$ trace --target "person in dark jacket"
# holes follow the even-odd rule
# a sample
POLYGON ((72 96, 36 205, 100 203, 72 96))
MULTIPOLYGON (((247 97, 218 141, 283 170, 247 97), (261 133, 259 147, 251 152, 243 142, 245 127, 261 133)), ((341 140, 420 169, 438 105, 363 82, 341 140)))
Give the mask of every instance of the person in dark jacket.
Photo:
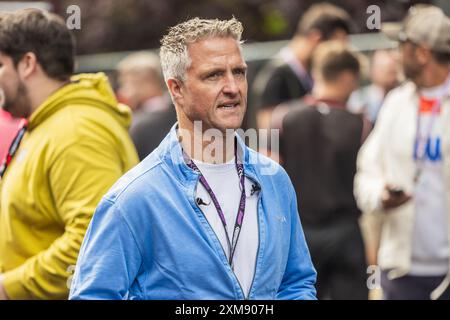
POLYGON ((346 103, 351 93, 357 86, 360 72, 359 58, 341 43, 329 42, 318 47, 313 63, 313 72, 316 80, 312 95, 292 102, 288 105, 281 105, 275 110, 274 119, 281 119, 281 132, 280 151, 285 169, 291 177, 299 199, 299 211, 314 264, 318 272, 318 298, 323 299, 368 299, 368 291, 366 281, 365 252, 358 220, 360 214, 353 195, 353 180, 356 170, 356 157, 360 147, 363 124, 361 117, 346 110, 346 103))

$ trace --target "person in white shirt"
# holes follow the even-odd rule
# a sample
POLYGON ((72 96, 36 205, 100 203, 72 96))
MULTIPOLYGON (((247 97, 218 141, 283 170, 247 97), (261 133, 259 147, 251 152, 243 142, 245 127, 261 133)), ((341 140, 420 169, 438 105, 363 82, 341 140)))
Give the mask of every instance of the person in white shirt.
POLYGON ((374 129, 358 155, 358 172, 355 178, 355 193, 359 206, 363 211, 381 214, 384 218, 378 262, 381 268, 381 284, 385 299, 450 299, 449 244, 450 160, 450 20, 438 7, 418 5, 411 8, 402 25, 387 24, 383 28, 387 35, 400 41, 400 52, 404 74, 409 81, 393 91, 387 96, 374 129))

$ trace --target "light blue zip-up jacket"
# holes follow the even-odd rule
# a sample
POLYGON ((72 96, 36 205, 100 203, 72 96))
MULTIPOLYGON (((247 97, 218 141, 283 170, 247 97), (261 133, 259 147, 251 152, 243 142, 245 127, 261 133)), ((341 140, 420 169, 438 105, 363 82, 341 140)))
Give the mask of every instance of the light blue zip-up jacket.
MULTIPOLYGON (((70 292, 70 299, 186 299, 190 300, 205 299, 245 299, 242 289, 227 261, 225 254, 217 237, 195 201, 196 188, 198 184, 198 174, 185 165, 175 126, 156 150, 117 182, 99 204, 88 229, 80 252, 70 292)), ((316 293, 315 287, 316 273, 311 261, 298 215, 295 192, 287 174, 279 165, 245 146, 239 137, 240 158, 244 159, 245 176, 261 187, 258 200, 259 245, 254 276, 248 299, 315 299, 316 293), (271 174, 263 173, 265 168, 271 174)))

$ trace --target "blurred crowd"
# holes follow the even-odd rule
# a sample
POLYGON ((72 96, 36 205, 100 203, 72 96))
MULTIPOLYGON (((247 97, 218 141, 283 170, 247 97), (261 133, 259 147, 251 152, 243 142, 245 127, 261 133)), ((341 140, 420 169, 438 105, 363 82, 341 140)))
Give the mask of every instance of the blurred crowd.
MULTIPOLYGON (((384 299, 450 299, 450 218, 450 24, 450 20, 438 7, 421 5, 412 6, 402 22, 383 25, 382 31, 398 44, 398 48, 378 50, 365 56, 350 47, 347 40, 352 31, 352 17, 341 8, 325 3, 312 5, 301 17, 295 34, 285 47, 259 70, 249 92, 252 101, 247 110, 247 128, 279 130, 279 146, 261 146, 259 151, 278 161, 289 175, 297 193, 299 213, 314 266, 317 271, 317 295, 319 299, 367 299, 375 297, 368 284, 368 266, 378 266, 377 281, 384 299)), ((45 265, 46 256, 39 256, 39 248, 50 245, 69 226, 77 236, 70 239, 79 243, 88 221, 71 221, 70 214, 52 227, 53 218, 48 217, 46 235, 36 235, 36 242, 45 242, 40 246, 13 238, 25 234, 26 225, 38 223, 27 217, 19 224, 12 224, 5 215, 14 215, 10 220, 21 220, 20 207, 35 210, 50 203, 50 198, 59 196, 69 201, 54 210, 63 210, 64 206, 83 206, 87 212, 92 211, 99 199, 118 178, 138 161, 132 149, 131 141, 136 149, 139 160, 146 158, 159 144, 176 121, 176 113, 164 81, 158 56, 150 52, 137 52, 129 55, 117 65, 117 88, 115 97, 109 96, 106 87, 99 108, 116 98, 131 109, 132 119, 129 129, 125 129, 128 115, 122 110, 109 111, 108 119, 116 119, 125 124, 93 128, 87 124, 85 130, 114 131, 106 143, 92 139, 71 152, 70 143, 53 151, 68 157, 79 157, 89 162, 97 172, 87 172, 81 167, 60 168, 57 184, 72 184, 74 179, 104 180, 97 189, 89 191, 89 200, 71 204, 72 194, 43 195, 42 177, 35 177, 11 188, 12 178, 0 183, 0 273, 6 276, 5 287, 13 298, 53 298, 49 292, 57 292, 56 298, 64 297, 65 291, 51 287, 60 285, 59 279, 28 286, 14 284, 15 278, 41 271, 39 266, 31 266, 42 260, 48 274, 57 273, 76 256, 76 252, 64 253, 64 248, 54 248, 58 253, 58 266, 45 265), (18 267, 28 259, 4 257, 10 255, 39 257, 25 268, 18 271, 18 267), (19 188, 39 188, 30 193, 35 199, 21 197, 19 188), (14 253, 32 246, 27 254, 14 253), (122 136, 127 134, 131 137, 129 145, 122 136), (12 205, 16 211, 8 211, 6 205, 12 205), (89 148, 88 155, 79 156, 89 148), (11 231, 6 225, 18 228, 11 231)), ((24 123, 5 110, 0 110, 0 157, 3 161, 2 174, 14 155, 24 123)), ((47 124, 47 131, 42 135, 64 135, 64 126, 70 126, 70 120, 61 118, 59 123, 47 124)), ((79 86, 102 86, 103 79, 79 76, 79 86)), ((39 121, 45 122, 45 115, 34 114, 25 126, 33 126, 39 121)), ((36 171, 55 159, 51 158, 35 164, 26 170, 36 171)), ((89 96, 75 97, 81 113, 89 96)), ((2 104, 10 103, 0 91, 2 104)), ((87 185, 80 185, 78 192, 82 195, 87 185)), ((29 177, 18 172, 15 178, 29 177)), ((34 147, 27 140, 28 152, 34 147)), ((96 116, 104 116, 99 110, 96 116)))

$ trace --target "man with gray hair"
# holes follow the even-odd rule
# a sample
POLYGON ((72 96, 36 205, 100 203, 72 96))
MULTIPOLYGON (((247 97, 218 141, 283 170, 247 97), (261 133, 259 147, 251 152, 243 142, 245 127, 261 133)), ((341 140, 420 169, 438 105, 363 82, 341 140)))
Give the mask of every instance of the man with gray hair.
POLYGON ((178 121, 158 148, 119 181, 99 204, 83 244, 71 288, 71 299, 315 299, 315 273, 298 216, 295 191, 286 172, 277 164, 248 148, 235 131, 240 128, 245 113, 247 96, 246 64, 242 56, 240 42, 243 27, 237 19, 223 20, 206 20, 195 18, 171 28, 163 39, 160 53, 164 77, 176 109, 178 121), (269 163, 276 168, 270 175, 264 173, 263 164, 269 163))

